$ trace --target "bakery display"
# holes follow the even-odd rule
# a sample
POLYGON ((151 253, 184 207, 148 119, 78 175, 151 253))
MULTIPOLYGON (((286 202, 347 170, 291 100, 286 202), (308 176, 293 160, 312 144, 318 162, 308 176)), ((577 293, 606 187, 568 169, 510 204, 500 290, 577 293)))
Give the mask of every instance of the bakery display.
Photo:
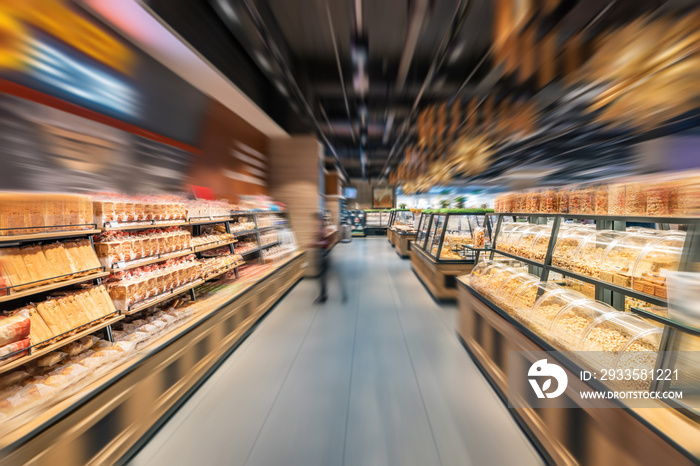
POLYGON ((102 266, 96 256, 88 240, 77 240, 43 244, 37 244, 19 247, 0 248, 0 273, 6 286, 4 294, 25 290, 44 285, 72 279, 102 270, 102 266))
POLYGON ((151 265, 114 273, 110 277, 106 284, 109 294, 118 309, 125 310, 134 304, 170 291, 180 286, 193 282, 202 276, 201 264, 193 255, 186 256, 151 265))
POLYGON ((94 241, 96 251, 100 261, 105 267, 111 267, 120 262, 133 261, 151 258, 164 254, 179 251, 186 251, 192 247, 190 232, 177 227, 160 228, 131 231, 107 231, 97 236, 94 241))
POLYGON ((94 229, 93 208, 90 197, 83 195, 55 193, 30 193, 4 192, 0 195, 0 236, 7 236, 49 233, 60 231, 86 230, 94 229))
POLYGON ((91 195, 94 217, 99 227, 105 227, 114 222, 150 224, 155 221, 186 221, 187 213, 184 200, 177 197, 165 196, 128 196, 102 193, 91 195))
POLYGON ((254 230, 256 226, 255 222, 252 217, 242 216, 237 216, 234 221, 230 222, 230 229, 232 233, 237 233, 254 230))

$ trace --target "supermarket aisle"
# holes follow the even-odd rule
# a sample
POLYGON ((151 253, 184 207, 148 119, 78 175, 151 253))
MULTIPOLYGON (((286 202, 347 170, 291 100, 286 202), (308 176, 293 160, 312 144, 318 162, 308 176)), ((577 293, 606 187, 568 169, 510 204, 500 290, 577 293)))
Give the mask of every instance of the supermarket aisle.
POLYGON ((369 238, 338 245, 332 254, 335 270, 341 268, 350 299, 342 304, 337 282, 331 276, 329 301, 321 306, 311 304, 318 291, 316 281, 302 280, 192 398, 183 406, 133 460, 134 465, 350 465, 471 465, 538 464, 542 461, 462 347, 455 336, 456 306, 437 306, 414 275, 407 260, 399 259, 385 238, 369 238))

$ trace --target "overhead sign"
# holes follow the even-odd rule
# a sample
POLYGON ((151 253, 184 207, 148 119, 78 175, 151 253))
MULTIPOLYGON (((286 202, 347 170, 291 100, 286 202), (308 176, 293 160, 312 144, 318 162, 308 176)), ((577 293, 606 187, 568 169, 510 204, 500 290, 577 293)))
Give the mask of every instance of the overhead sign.
POLYGON ((33 28, 44 32, 60 40, 69 46, 114 69, 127 75, 131 74, 135 57, 134 53, 113 35, 97 24, 70 7, 62 0, 0 0, 0 52, 10 52, 9 55, 2 54, 5 62, 10 57, 9 63, 0 63, 4 65, 16 65, 21 62, 17 59, 22 53, 21 43, 32 35, 33 28))

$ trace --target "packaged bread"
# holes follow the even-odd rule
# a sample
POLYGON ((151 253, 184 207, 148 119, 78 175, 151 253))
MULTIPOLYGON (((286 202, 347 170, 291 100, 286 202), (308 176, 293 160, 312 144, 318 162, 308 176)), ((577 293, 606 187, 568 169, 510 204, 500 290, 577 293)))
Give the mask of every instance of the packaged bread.
POLYGON ((98 337, 91 335, 82 338, 67 345, 62 347, 60 351, 64 352, 70 356, 75 356, 88 350, 93 347, 96 342, 100 340, 98 337))
MULTIPOLYGON (((32 280, 32 276, 26 266, 21 256, 19 248, 12 247, 14 248, 4 248, 0 249, 0 259, 6 272, 11 285, 14 287, 18 287, 23 284, 30 283, 32 280)), ((22 288, 17 288, 18 290, 22 288)))
POLYGON ((31 345, 30 338, 26 338, 1 346, 0 347, 0 365, 4 364, 28 353, 21 350, 26 350, 31 345))
POLYGON ((29 318, 30 322, 30 331, 29 335, 32 345, 36 345, 51 339, 54 335, 47 325, 42 319, 34 305, 29 305, 6 313, 10 316, 21 315, 29 318))
POLYGON ((39 367, 52 367, 64 360, 68 355, 68 354, 62 351, 53 351, 37 359, 36 364, 39 367))
POLYGON ((57 303, 55 299, 49 299, 36 305, 36 309, 43 320, 49 328, 54 337, 64 333, 61 331, 62 325, 59 312, 57 308, 57 303))
POLYGON ((0 315, 0 347, 29 337, 31 323, 29 317, 24 314, 16 314, 12 316, 8 317, 0 315))
POLYGON ((20 253, 27 269, 31 277, 31 282, 45 281, 48 283, 53 282, 52 278, 57 276, 60 272, 54 271, 50 264, 48 263, 40 245, 33 245, 20 248, 20 253))
POLYGON ((64 248, 62 243, 54 243, 52 244, 44 244, 41 248, 46 259, 51 266, 52 270, 56 273, 55 277, 58 277, 79 271, 73 267, 75 266, 69 258, 69 256, 64 248))
POLYGON ((0 376, 0 390, 3 390, 8 387, 14 385, 20 384, 30 377, 29 371, 22 369, 20 370, 16 370, 0 376))

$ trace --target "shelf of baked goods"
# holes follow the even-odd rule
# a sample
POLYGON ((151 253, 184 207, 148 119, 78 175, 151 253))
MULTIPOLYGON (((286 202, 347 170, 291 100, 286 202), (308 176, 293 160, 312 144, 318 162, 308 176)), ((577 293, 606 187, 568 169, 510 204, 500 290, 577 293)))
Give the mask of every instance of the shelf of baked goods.
POLYGON ((19 229, 0 229, 0 246, 3 246, 3 243, 15 243, 35 241, 50 239, 58 239, 79 237, 83 237, 95 234, 100 233, 95 224, 91 224, 75 225, 62 225, 38 227, 30 227, 19 229), (20 234, 10 232, 17 232, 21 230, 29 230, 33 231, 32 233, 20 234), (70 228, 66 230, 55 231, 59 228, 70 228), (83 227, 86 229, 78 229, 73 227, 83 227), (35 230, 44 230, 37 232, 35 230))
POLYGON ((205 282, 204 278, 199 278, 174 288, 168 290, 156 295, 134 303, 127 306, 120 310, 121 313, 125 315, 131 315, 136 313, 172 298, 177 295, 185 292, 205 282))
POLYGON ((53 243, 43 243, 20 247, 10 247, 0 248, 0 302, 7 301, 68 286, 79 283, 104 277, 108 274, 98 260, 88 238, 74 241, 61 241, 53 243))
POLYGON ((18 351, 16 355, 8 355, 9 362, 3 363, 0 358, 0 374, 4 373, 40 358, 50 353, 60 350, 71 343, 81 339, 116 323, 125 318, 125 316, 117 312, 112 315, 105 317, 80 328, 55 337, 58 341, 41 346, 30 346, 23 350, 18 351), (21 354, 26 352, 28 354, 21 354))
MULTIPOLYGON (((111 274, 102 267, 90 271, 84 271, 88 274, 75 278, 71 278, 44 285, 33 286, 30 288, 19 291, 13 291, 13 287, 0 289, 0 302, 5 302, 54 290, 85 282, 102 278, 111 274), (3 296, 2 293, 8 293, 3 296)), ((52 279, 60 279, 64 277, 72 277, 76 274, 68 274, 61 277, 55 277, 52 279)), ((47 280, 42 280, 34 283, 43 283, 47 280)), ((31 287, 32 283, 26 283, 31 287)))
POLYGON ((194 252, 201 252, 232 244, 234 244, 238 241, 234 239, 228 239, 230 240, 225 240, 212 242, 194 246, 194 252))
POLYGON ((41 302, 28 304, 18 309, 4 313, 6 317, 0 319, 0 373, 37 358, 70 342, 108 326, 122 318, 116 309, 104 285, 99 285, 75 290, 66 290, 48 297, 41 302))

